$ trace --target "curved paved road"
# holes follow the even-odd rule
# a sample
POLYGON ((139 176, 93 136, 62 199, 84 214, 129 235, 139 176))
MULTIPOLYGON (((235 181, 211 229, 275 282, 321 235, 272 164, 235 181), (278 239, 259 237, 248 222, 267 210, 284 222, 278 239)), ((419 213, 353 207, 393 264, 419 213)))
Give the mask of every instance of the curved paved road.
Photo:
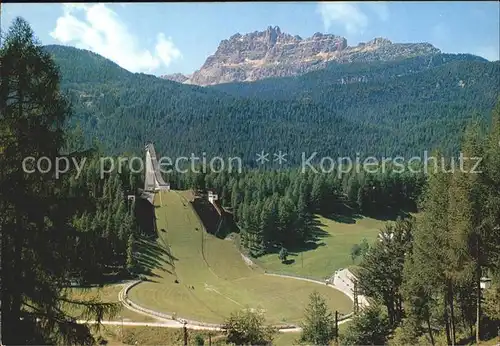
MULTIPOLYGON (((165 314, 140 307, 131 301, 127 296, 127 292, 132 286, 136 285, 141 281, 134 281, 125 286, 118 294, 118 298, 124 307, 132 311, 155 319, 162 322, 144 322, 122 321, 101 321, 101 324, 106 325, 141 326, 175 328, 182 328, 184 325, 183 320, 186 324, 186 328, 196 330, 206 330, 219 331, 223 330, 220 325, 210 325, 202 322, 180 319, 167 318, 165 314)), ((341 291, 353 300, 352 288, 353 284, 352 280, 353 274, 346 268, 335 273, 330 280, 328 286, 341 291)), ((287 275, 266 273, 268 275, 284 277, 299 280, 307 281, 319 284, 325 284, 319 281, 287 275)), ((296 327, 282 328, 277 329, 281 332, 300 332, 303 328, 296 327)), ((358 296, 359 302, 361 306, 367 306, 368 302, 364 296, 358 296)), ((92 321, 78 320, 77 323, 88 324, 96 324, 98 321, 92 321)), ((338 322, 341 324, 351 320, 351 317, 338 322)))

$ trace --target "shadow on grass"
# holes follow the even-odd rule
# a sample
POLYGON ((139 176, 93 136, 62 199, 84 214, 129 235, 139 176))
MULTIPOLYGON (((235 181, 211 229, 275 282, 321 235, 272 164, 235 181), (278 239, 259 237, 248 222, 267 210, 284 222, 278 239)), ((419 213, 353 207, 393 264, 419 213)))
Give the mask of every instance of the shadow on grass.
POLYGON ((140 232, 150 237, 157 237, 156 227, 156 223, 155 208, 148 201, 141 198, 137 198, 136 201, 135 217, 139 226, 140 232))
POLYGON ((178 259, 175 257, 163 246, 154 241, 143 239, 139 239, 136 243, 135 257, 139 266, 140 270, 139 274, 141 274, 153 277, 158 277, 158 275, 153 272, 155 269, 172 274, 175 267, 175 263, 178 259), (167 269, 168 265, 172 270, 167 269))
POLYGON ((363 218, 363 216, 357 213, 357 209, 345 202, 339 202, 331 206, 331 210, 333 210, 336 212, 329 212, 319 211, 318 214, 326 218, 340 223, 351 224, 355 224, 358 220, 363 218))
POLYGON ((382 213, 367 213, 367 216, 380 221, 395 221, 398 217, 402 219, 404 219, 412 215, 408 212, 404 210, 390 210, 390 209, 382 213))
POLYGON ((172 274, 175 269, 175 263, 178 259, 171 254, 169 249, 158 241, 158 237, 168 232, 164 229, 158 230, 157 228, 155 210, 156 206, 151 205, 148 201, 142 200, 138 200, 136 207, 136 217, 142 234, 141 239, 136 241, 136 248, 134 253, 138 266, 137 274, 153 277, 158 277, 159 275, 155 274, 153 270, 158 270, 172 274), (171 270, 167 269, 169 266, 171 270))
POLYGON ((214 206, 210 203, 205 195, 201 195, 194 198, 193 202, 190 202, 194 210, 200 218, 208 233, 212 234, 220 238, 225 238, 224 232, 218 232, 216 235, 217 227, 221 218, 218 213, 214 206))
POLYGON ((411 210, 405 207, 401 208, 397 208, 385 207, 387 208, 372 211, 368 210, 361 213, 357 207, 345 201, 339 202, 328 207, 335 212, 325 212, 319 211, 318 214, 328 219, 341 223, 352 224, 365 217, 369 217, 379 221, 394 221, 399 217, 404 219, 410 215, 411 210))
POLYGON ((219 231, 216 235, 217 237, 221 239, 225 239, 226 237, 232 233, 239 233, 239 229, 234 220, 234 215, 230 212, 226 211, 225 209, 221 208, 223 217, 223 223, 219 231))
MULTIPOLYGON (((353 208, 346 204, 338 204, 339 208, 334 209, 342 212, 328 214, 319 212, 318 214, 327 219, 341 223, 348 224, 354 224, 360 220, 368 216, 376 220, 393 221, 398 217, 406 218, 409 214, 403 211, 399 211, 398 213, 390 213, 375 215, 364 215, 357 213, 355 208, 353 208)), ((326 243, 322 240, 332 235, 321 227, 327 226, 319 220, 317 217, 312 220, 312 230, 309 239, 302 243, 289 243, 284 245, 289 252, 289 256, 297 256, 301 253, 318 249, 319 247, 326 246, 326 243)), ((278 254, 282 246, 280 244, 273 244, 266 252, 270 254, 278 254)))
MULTIPOLYGON (((332 236, 327 232, 319 227, 326 226, 320 222, 318 218, 314 218, 311 225, 312 229, 309 238, 305 242, 301 243, 286 243, 283 245, 288 251, 290 256, 297 256, 298 253, 310 251, 326 245, 326 244, 322 239, 332 236)), ((276 254, 280 251, 282 246, 279 244, 273 244, 267 251, 268 254, 276 254)))
MULTIPOLYGON (((481 324, 480 334, 481 344, 488 345, 498 345, 497 338, 499 337, 498 330, 500 324, 498 321, 490 319, 487 315, 482 317, 481 324)), ((457 340, 457 345, 478 345, 475 341, 475 326, 470 329, 470 336, 463 336, 457 340)))
POLYGON ((320 213, 320 215, 326 218, 340 223, 351 224, 355 224, 357 221, 367 217, 380 221, 395 221, 399 217, 404 219, 412 215, 408 212, 403 210, 393 211, 388 210, 382 213, 370 213, 358 214, 360 213, 345 214, 331 213, 333 214, 320 213))

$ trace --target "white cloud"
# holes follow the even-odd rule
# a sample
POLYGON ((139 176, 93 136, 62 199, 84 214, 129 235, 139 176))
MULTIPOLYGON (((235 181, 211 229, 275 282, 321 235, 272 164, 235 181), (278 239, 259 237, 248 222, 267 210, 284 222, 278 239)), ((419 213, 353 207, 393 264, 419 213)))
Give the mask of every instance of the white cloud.
POLYGON ((164 33, 159 33, 157 37, 157 43, 155 49, 156 53, 164 63, 167 67, 174 60, 182 57, 181 53, 175 46, 171 38, 166 39, 164 33))
POLYGON ((356 5, 352 3, 335 2, 329 3, 323 2, 318 5, 318 9, 322 17, 325 30, 327 30, 331 27, 333 23, 338 23, 344 26, 345 30, 350 34, 355 34, 365 29, 368 23, 368 18, 356 5))
POLYGON ((153 53, 146 49, 141 49, 135 36, 129 32, 127 27, 120 19, 116 13, 103 4, 88 4, 81 3, 77 4, 63 4, 64 13, 57 20, 55 29, 49 34, 61 43, 73 45, 79 48, 87 49, 99 54, 113 61, 122 67, 132 72, 151 72, 162 66, 168 66, 174 61, 183 57, 181 53, 170 37, 166 38, 163 33, 158 33, 155 49, 153 53), (75 16, 78 12, 83 13, 85 19, 80 19, 75 16))
MULTIPOLYGON (((369 21, 369 16, 360 7, 360 5, 352 2, 319 2, 317 10, 320 14, 326 31, 334 24, 339 24, 346 30, 347 34, 361 34, 368 27, 369 21)), ((387 21, 389 17, 389 11, 386 2, 374 2, 363 4, 370 10, 382 21, 387 21)))

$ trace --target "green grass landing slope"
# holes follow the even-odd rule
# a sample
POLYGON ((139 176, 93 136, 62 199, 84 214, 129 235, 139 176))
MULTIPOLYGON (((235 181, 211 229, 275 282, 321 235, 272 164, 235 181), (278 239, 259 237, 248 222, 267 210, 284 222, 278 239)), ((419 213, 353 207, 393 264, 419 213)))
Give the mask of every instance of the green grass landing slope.
POLYGON ((203 231, 203 226, 188 200, 189 194, 175 191, 163 192, 155 197, 157 224, 160 244, 166 248, 170 256, 165 255, 165 264, 162 268, 154 270, 150 277, 151 281, 142 283, 130 290, 129 295, 131 300, 147 308, 199 321, 220 323, 233 311, 245 308, 264 309, 268 323, 298 323, 302 318, 309 294, 315 289, 326 298, 331 310, 336 309, 345 314, 351 311, 352 303, 344 294, 329 287, 304 281, 270 276, 265 275, 262 269, 249 267, 243 260, 239 252, 231 241, 219 239, 203 231))

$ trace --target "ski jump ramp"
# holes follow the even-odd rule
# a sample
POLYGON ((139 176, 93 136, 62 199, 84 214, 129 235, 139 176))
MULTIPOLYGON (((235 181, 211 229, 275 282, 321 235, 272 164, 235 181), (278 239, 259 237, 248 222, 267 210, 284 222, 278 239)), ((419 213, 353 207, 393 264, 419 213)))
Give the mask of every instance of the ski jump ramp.
POLYGON ((141 196, 146 199, 151 203, 153 203, 154 194, 158 191, 170 191, 170 184, 165 182, 161 174, 160 168, 157 159, 157 158, 153 143, 150 143, 145 146, 146 161, 145 162, 145 177, 144 190, 141 196))

